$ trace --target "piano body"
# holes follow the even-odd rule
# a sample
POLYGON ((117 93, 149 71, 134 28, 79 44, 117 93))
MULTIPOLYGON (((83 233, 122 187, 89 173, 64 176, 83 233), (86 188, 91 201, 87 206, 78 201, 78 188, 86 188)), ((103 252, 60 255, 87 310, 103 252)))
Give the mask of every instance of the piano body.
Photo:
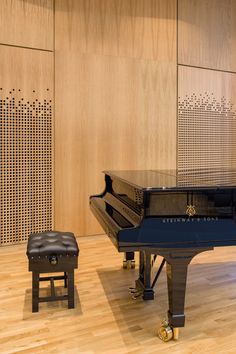
POLYGON ((131 290, 136 294, 142 293, 144 300, 154 299, 154 286, 165 262, 167 276, 169 305, 168 319, 163 322, 159 330, 159 337, 165 341, 178 338, 178 331, 180 327, 184 327, 185 319, 184 308, 187 274, 188 266, 194 256, 202 252, 211 250, 217 246, 223 246, 236 245, 235 207, 236 203, 236 171, 226 170, 192 171, 182 172, 171 170, 145 170, 141 171, 105 171, 105 188, 104 193, 90 197, 90 207, 100 224, 119 252, 125 252, 126 260, 133 263, 134 252, 139 252, 139 274, 135 288, 131 290), (153 282, 151 278, 151 270, 153 259, 158 255, 164 258, 153 282))

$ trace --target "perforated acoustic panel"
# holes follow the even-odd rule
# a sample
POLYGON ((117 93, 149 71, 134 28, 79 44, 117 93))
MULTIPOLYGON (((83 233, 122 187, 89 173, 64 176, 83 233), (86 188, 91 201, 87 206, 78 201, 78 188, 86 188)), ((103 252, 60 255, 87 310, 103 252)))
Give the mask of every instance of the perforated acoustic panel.
POLYGON ((187 171, 216 169, 236 167, 236 108, 232 102, 223 96, 220 100, 216 100, 213 93, 207 92, 202 93, 187 95, 183 98, 179 97, 178 110, 178 169, 181 171, 187 171))
MULTIPOLYGON (((37 92, 33 91, 32 94, 33 99, 28 100, 24 97, 24 93, 19 89, 13 89, 7 92, 2 88, 0 88, 0 177, 1 189, 0 222, 0 230, 1 244, 10 244, 22 242, 27 240, 30 233, 48 230, 52 229, 52 104, 50 99, 46 98, 40 101, 37 98, 37 92)), ((45 97, 48 97, 49 88, 45 92, 45 97)))

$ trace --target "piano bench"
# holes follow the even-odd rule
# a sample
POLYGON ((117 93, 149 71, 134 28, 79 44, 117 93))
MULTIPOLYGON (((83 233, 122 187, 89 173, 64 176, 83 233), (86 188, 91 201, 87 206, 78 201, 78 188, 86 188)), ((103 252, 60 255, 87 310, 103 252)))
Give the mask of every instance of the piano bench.
POLYGON ((29 271, 32 271, 32 312, 38 312, 40 302, 56 301, 61 300, 68 300, 68 308, 74 308, 74 269, 78 267, 78 258, 79 250, 76 239, 73 233, 67 232, 50 231, 41 233, 31 234, 29 237, 27 247, 27 254, 29 262, 29 271), (50 281, 51 289, 51 296, 45 297, 39 297, 39 281, 50 281), (64 287, 68 288, 67 295, 57 296, 55 293, 54 280, 64 280, 64 287), (58 272, 64 273, 63 275, 40 277, 40 273, 60 273, 58 272))

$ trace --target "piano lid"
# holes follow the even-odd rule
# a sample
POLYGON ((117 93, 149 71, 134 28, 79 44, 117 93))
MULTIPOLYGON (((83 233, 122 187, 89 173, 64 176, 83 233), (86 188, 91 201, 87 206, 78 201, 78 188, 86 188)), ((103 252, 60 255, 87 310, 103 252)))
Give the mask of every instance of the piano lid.
POLYGON ((132 170, 110 171, 104 171, 104 173, 112 177, 112 179, 118 179, 136 188, 144 190, 166 190, 170 189, 179 190, 186 189, 225 188, 229 188, 233 187, 236 188, 236 169, 225 169, 220 169, 185 170, 187 171, 169 170, 132 170))

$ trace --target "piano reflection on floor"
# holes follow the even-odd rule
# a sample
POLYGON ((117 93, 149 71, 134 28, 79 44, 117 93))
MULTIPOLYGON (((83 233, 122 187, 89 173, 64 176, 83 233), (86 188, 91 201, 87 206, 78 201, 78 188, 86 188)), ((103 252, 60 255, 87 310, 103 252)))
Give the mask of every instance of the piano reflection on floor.
POLYGON ((184 308, 188 265, 194 256, 202 252, 212 250, 214 247, 236 245, 235 207, 236 203, 236 170, 218 169, 220 170, 190 170, 186 171, 166 170, 120 171, 105 171, 105 189, 103 193, 90 197, 90 205, 91 209, 106 233, 119 252, 125 252, 124 267, 131 268, 135 266, 134 259, 134 253, 139 251, 139 275, 134 287, 130 289, 134 297, 142 295, 144 300, 150 300, 154 298, 154 287, 165 262, 167 276, 169 305, 168 319, 164 320, 159 330, 159 337, 166 342, 172 338, 177 339, 179 328, 184 327, 185 319, 184 308), (151 268, 157 256, 164 257, 154 279, 151 279, 151 268))

